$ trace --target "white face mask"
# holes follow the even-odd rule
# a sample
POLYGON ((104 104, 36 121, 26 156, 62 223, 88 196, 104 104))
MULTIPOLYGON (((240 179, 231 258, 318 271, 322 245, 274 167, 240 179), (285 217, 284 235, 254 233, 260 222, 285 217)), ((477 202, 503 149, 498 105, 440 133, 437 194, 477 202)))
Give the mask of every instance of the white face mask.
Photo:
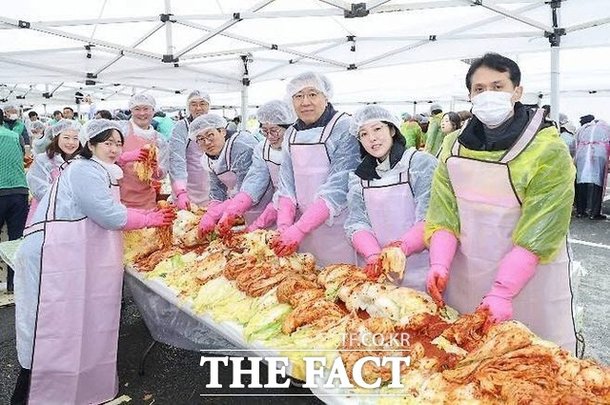
POLYGON ((470 99, 473 105, 472 112, 482 123, 489 127, 493 127, 497 126, 505 121, 510 117, 513 112, 512 93, 501 91, 485 91, 470 99))
POLYGON ((8 117, 8 119, 13 121, 18 119, 18 114, 9 114, 8 117))

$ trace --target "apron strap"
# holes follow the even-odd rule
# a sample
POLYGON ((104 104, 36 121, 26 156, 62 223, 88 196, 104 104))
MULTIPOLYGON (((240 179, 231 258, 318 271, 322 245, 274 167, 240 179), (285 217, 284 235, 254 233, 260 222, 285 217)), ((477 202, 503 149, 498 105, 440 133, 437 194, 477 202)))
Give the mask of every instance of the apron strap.
POLYGON ((228 142, 227 146, 225 150, 225 161, 227 166, 227 170, 230 171, 231 165, 231 155, 232 147, 237 136, 239 136, 239 133, 234 134, 236 135, 231 136, 228 142))
POLYGON ((56 201, 57 191, 59 183, 58 179, 57 181, 53 182, 50 192, 49 201, 45 218, 46 221, 51 221, 55 219, 56 201))
POLYGON ((520 137, 510 149, 506 153, 499 162, 502 163, 507 163, 513 160, 523 152, 529 145, 535 137, 542 123, 543 115, 543 108, 539 108, 532 117, 520 137))
POLYGON ((458 141, 459 136, 460 136, 463 129, 461 129, 459 134, 455 139, 451 149, 451 156, 459 156, 459 153, 460 145, 458 141))
POLYGON ((342 112, 338 112, 333 115, 333 116, 330 121, 326 124, 322 132, 320 139, 320 143, 321 143, 325 144, 328 139, 330 136, 337 122, 342 116, 346 114, 347 113, 342 112))
POLYGON ((270 150, 271 146, 267 139, 265 139, 263 146, 263 151, 262 156, 263 154, 263 159, 268 162, 271 162, 270 155, 270 150))
POLYGON ((188 120, 188 118, 183 118, 184 123, 185 123, 187 134, 187 141, 185 149, 188 149, 189 146, 191 142, 190 136, 189 138, 188 134, 189 128, 190 126, 188 120))

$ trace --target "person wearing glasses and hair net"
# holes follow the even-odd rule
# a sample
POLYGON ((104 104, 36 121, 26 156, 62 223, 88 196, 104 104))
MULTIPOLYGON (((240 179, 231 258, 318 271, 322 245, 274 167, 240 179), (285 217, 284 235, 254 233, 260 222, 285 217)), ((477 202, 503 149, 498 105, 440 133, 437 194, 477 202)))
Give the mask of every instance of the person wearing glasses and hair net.
POLYGON ((80 126, 76 126, 74 121, 70 120, 61 120, 50 128, 52 139, 51 143, 47 147, 45 153, 37 154, 31 167, 27 172, 26 177, 32 198, 27 220, 26 225, 30 224, 38 203, 47 192, 62 170, 66 168, 68 163, 73 157, 77 155, 81 148, 79 136, 80 126))
POLYGON ((121 122, 125 139, 122 153, 117 160, 117 164, 123 169, 124 175, 120 182, 121 201, 130 208, 151 209, 156 208, 156 191, 153 182, 162 180, 166 176, 169 165, 169 147, 161 135, 153 128, 151 124, 156 104, 155 100, 152 96, 145 94, 135 94, 129 101, 129 108, 131 112, 131 119, 121 122), (157 159, 153 163, 153 174, 151 180, 141 180, 135 172, 134 165, 137 161, 142 162, 147 160, 152 147, 158 147, 157 159))
MULTIPOLYGON (((266 194, 277 190, 279 179, 279 171, 282 160, 282 145, 285 131, 296 119, 291 106, 280 100, 273 100, 262 105, 257 112, 257 119, 260 124, 261 133, 265 136, 264 140, 259 142, 253 153, 252 163, 243 182, 239 193, 232 198, 228 203, 223 215, 218 225, 224 229, 230 229, 238 216, 245 214, 252 206, 257 205, 266 194)), ((248 232, 263 228, 267 228, 275 223, 277 216, 277 211, 274 206, 273 202, 269 202, 262 213, 251 221, 247 218, 248 232)))
POLYGON ((439 305, 447 304, 462 313, 483 309, 489 311, 488 322, 493 323, 514 319, 523 323, 541 338, 552 341, 568 350, 574 351, 576 339, 572 315, 572 300, 567 239, 574 195, 575 169, 566 146, 559 136, 556 128, 543 120, 543 110, 526 107, 518 101, 522 94, 520 69, 514 61, 501 55, 490 53, 473 61, 466 76, 466 86, 470 95, 473 116, 465 127, 445 137, 437 169, 433 178, 429 208, 426 215, 425 235, 429 248, 431 264, 427 282, 427 290, 439 305))
POLYGON ((424 242, 424 219, 428 206, 432 177, 437 164, 437 159, 427 153, 418 151, 413 147, 407 147, 405 139, 399 131, 400 121, 391 113, 381 106, 369 105, 355 112, 350 130, 351 134, 359 140, 362 162, 349 177, 348 212, 345 228, 347 235, 355 249, 366 264, 365 273, 375 280, 380 274, 379 258, 382 247, 398 241, 398 245, 407 257, 407 270, 400 285, 425 291, 427 272, 429 268, 429 259, 424 242))
POLYGON ((347 214, 348 174, 355 170, 359 163, 358 140, 349 133, 351 119, 347 114, 337 112, 329 101, 332 97, 332 85, 325 76, 312 72, 305 72, 293 78, 287 85, 287 96, 291 100, 298 119, 286 132, 282 149, 283 157, 280 172, 277 225, 281 235, 272 242, 277 255, 289 255, 298 250, 314 254, 319 265, 323 266, 333 263, 356 263, 355 253, 345 235, 343 227, 347 214))
POLYGON ((122 255, 123 251, 122 230, 169 226, 175 216, 173 209, 145 210, 128 208, 120 202, 118 182, 124 173, 115 163, 121 153, 123 138, 119 124, 115 121, 101 119, 89 121, 84 130, 87 142, 80 153, 83 158, 74 160, 61 174, 40 202, 15 258, 16 333, 18 358, 22 368, 17 380, 11 403, 78 404, 101 403, 112 399, 118 391, 116 364, 123 275, 122 255))
POLYGON ((202 115, 208 113, 211 101, 208 93, 202 90, 192 90, 187 97, 187 108, 189 115, 176 123, 169 141, 170 154, 169 159, 169 171, 173 194, 174 198, 179 209, 188 209, 192 202, 202 207, 209 202, 209 187, 208 172, 201 166, 201 160, 203 153, 197 143, 189 138, 189 127, 193 120, 202 115))
MULTIPOLYGON (((189 138, 196 143, 204 153, 200 162, 209 175, 209 196, 210 200, 207 211, 202 217, 199 224, 199 236, 204 236, 213 231, 232 198, 239 192, 248 171, 252 163, 252 154, 257 142, 248 131, 234 132, 226 130, 227 122, 223 117, 216 114, 204 114, 193 120, 189 128, 189 138)), ((259 215, 268 202, 261 200, 257 207, 259 215)))

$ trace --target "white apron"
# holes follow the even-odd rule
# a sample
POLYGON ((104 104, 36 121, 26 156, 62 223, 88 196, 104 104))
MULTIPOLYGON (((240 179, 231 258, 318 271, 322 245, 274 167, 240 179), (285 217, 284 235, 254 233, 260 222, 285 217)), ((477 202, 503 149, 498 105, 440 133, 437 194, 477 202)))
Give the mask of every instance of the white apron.
MULTIPOLYGON (((361 180, 365 205, 375 236, 382 247, 392 242, 400 240, 407 230, 415 224, 416 220, 415 212, 416 206, 408 175, 411 158, 415 152, 413 148, 408 159, 409 164, 404 172, 389 181, 382 179, 367 181, 361 180)), ((421 291, 426 291, 426 278, 429 267, 429 259, 428 250, 412 255, 407 259, 405 275, 403 280, 399 281, 401 286, 412 288, 421 291)))
MULTIPOLYGON (((316 143, 296 143, 296 130, 290 126, 288 137, 289 150, 293 166, 298 211, 302 214, 313 202, 318 189, 328 179, 331 163, 325 145, 336 123, 343 113, 336 113, 330 121, 323 129, 316 143)), ((325 223, 306 235, 298 251, 312 253, 316 258, 317 264, 321 266, 340 263, 356 264, 356 253, 346 237, 343 226, 347 216, 347 211, 345 208, 337 217, 333 218, 333 225, 329 226, 325 223)))
MULTIPOLYGON (((446 161, 451 184, 456 195, 460 222, 460 243, 451 267, 449 280, 445 296, 447 304, 462 313, 474 312, 493 285, 500 261, 513 247, 512 234, 521 216, 521 203, 512 185, 508 164, 524 151, 539 130, 543 111, 539 109, 518 140, 499 162, 487 162, 459 156, 459 142, 454 143, 451 156, 446 161)), ((575 352, 575 332, 572 314, 572 296, 569 277, 570 265, 566 243, 551 263, 538 265, 535 274, 513 300, 513 318, 523 323, 540 337, 554 342, 568 350, 575 352)))

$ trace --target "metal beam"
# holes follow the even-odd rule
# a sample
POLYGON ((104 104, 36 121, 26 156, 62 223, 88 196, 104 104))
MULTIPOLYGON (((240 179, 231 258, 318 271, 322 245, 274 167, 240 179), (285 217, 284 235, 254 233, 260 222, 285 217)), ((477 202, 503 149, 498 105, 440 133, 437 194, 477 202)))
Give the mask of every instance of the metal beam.
POLYGON ((322 3, 324 3, 333 6, 342 10, 351 10, 351 5, 348 3, 344 1, 340 0, 318 0, 322 3))
MULTIPOLYGON (((233 16, 232 18, 220 26, 209 32, 201 38, 195 41, 187 46, 183 49, 177 52, 176 58, 178 58, 194 49, 203 43, 226 30, 241 21, 240 17, 233 16)), ((250 12, 255 12, 263 8, 275 0, 263 0, 248 10, 250 12)))
POLYGON ((499 6, 495 6, 478 0, 464 0, 468 3, 471 3, 472 5, 479 6, 504 16, 505 17, 518 21, 531 26, 547 32, 552 32, 552 27, 530 18, 520 15, 504 8, 499 6))
POLYGON ((573 32, 590 28, 603 25, 610 23, 610 17, 606 17, 586 22, 579 24, 578 24, 565 28, 566 32, 566 33, 573 32))

